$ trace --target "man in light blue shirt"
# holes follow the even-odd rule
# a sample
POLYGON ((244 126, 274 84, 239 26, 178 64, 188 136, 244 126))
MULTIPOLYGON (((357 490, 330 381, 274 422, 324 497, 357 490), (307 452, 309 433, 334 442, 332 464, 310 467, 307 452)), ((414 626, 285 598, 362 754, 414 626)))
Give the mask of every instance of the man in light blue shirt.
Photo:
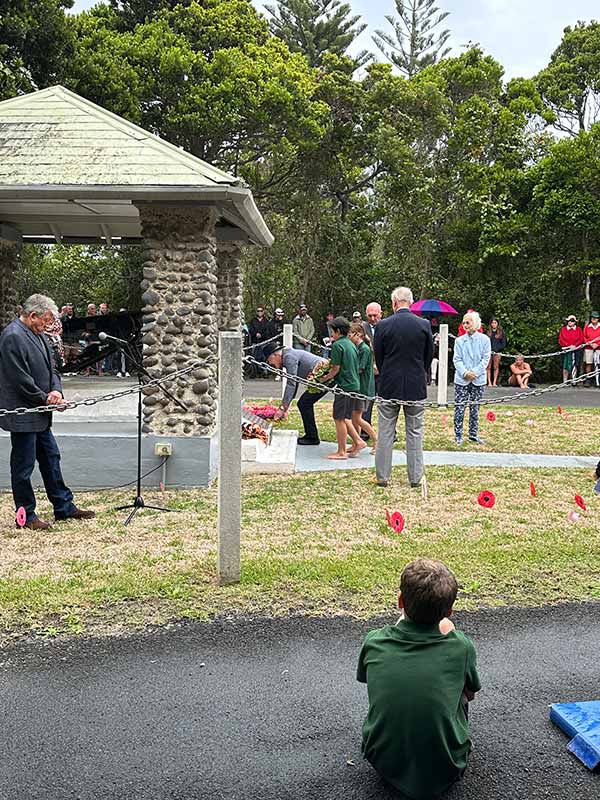
POLYGON ((479 444, 485 443, 478 435, 479 413, 479 405, 483 397, 484 389, 487 381, 486 372, 491 355, 491 344, 488 336, 478 332, 481 325, 481 320, 478 312, 468 312, 462 320, 466 333, 455 340, 453 360, 455 368, 455 397, 454 426, 456 445, 462 445, 465 410, 467 403, 469 407, 469 439, 479 444))

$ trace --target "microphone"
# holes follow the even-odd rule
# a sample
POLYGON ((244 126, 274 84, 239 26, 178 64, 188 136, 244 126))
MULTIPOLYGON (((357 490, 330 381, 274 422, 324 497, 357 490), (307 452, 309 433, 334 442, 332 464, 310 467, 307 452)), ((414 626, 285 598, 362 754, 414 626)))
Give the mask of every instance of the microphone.
POLYGON ((98 337, 100 341, 104 341, 108 339, 123 344, 129 344, 126 340, 116 337, 106 333, 107 332, 101 331, 103 332, 99 332, 98 337))

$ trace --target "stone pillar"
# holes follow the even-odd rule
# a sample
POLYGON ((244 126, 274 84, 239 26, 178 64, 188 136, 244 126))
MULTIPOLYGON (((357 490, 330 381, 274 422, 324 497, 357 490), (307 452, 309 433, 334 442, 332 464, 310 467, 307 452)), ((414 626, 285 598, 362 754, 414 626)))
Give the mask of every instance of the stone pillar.
POLYGON ((0 224, 0 330, 15 319, 18 300, 15 285, 15 277, 19 267, 22 246, 20 234, 12 228, 0 224))
POLYGON ((186 366, 194 359, 212 359, 190 373, 166 384, 167 389, 188 408, 186 413, 158 388, 152 387, 144 392, 144 432, 162 435, 206 436, 213 432, 216 420, 217 398, 217 363, 216 266, 215 209, 204 207, 172 207, 156 205, 144 205, 139 208, 145 247, 142 288, 143 315, 143 363, 152 377, 159 377, 186 366))
POLYGON ((219 242, 217 249, 218 270, 217 291, 217 302, 219 330, 225 330, 240 331, 242 324, 242 275, 240 262, 242 254, 241 242, 219 242))

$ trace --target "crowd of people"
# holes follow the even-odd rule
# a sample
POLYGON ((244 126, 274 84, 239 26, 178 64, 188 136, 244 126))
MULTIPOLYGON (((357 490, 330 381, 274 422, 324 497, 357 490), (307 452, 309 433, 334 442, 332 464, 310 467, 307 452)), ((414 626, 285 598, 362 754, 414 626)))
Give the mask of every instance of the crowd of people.
MULTIPOLYGON (((408 475, 411 486, 421 486, 423 471, 422 449, 424 412, 422 401, 427 400, 427 383, 436 382, 440 340, 437 319, 428 320, 410 312, 414 297, 408 287, 398 287, 391 295, 393 314, 383 319, 381 304, 372 301, 366 308, 366 321, 358 310, 352 314, 352 321, 329 313, 320 330, 320 342, 313 341, 314 324, 305 305, 300 306, 293 333, 301 327, 290 348, 284 348, 282 334, 285 315, 281 308, 276 309, 277 329, 274 320, 268 321, 261 306, 250 324, 250 335, 260 356, 272 367, 285 370, 289 378, 276 418, 285 417, 298 386, 294 378, 309 379, 321 364, 328 364, 328 371, 320 374, 319 383, 335 386, 339 391, 334 394, 333 415, 336 430, 337 450, 326 457, 335 460, 357 457, 371 439, 378 485, 387 486, 391 475, 392 451, 400 407, 404 412, 408 475), (378 402, 378 434, 371 424, 373 401, 363 397, 403 401, 404 404, 378 402)), ((486 386, 498 387, 501 359, 507 346, 507 337, 498 319, 493 317, 485 330, 478 312, 470 308, 462 319, 452 345, 454 374, 454 436, 457 447, 463 445, 465 416, 468 408, 468 439, 477 444, 485 444, 479 434, 479 412, 486 386)), ((573 314, 567 317, 559 335, 565 382, 574 382, 582 358, 587 375, 598 369, 600 346, 600 314, 594 310, 589 321, 582 330, 573 314)), ((328 391, 303 392, 298 403, 305 431, 298 441, 299 445, 318 445, 320 441, 313 407, 328 391)), ((512 355, 507 384, 521 390, 531 389, 532 368, 522 354, 512 355)))
MULTIPOLYGON (((58 368, 66 375, 75 374, 79 371, 77 367, 77 360, 82 351, 95 340, 97 334, 87 322, 81 327, 69 324, 78 317, 85 319, 101 316, 107 316, 111 314, 108 304, 104 301, 98 304, 91 302, 87 304, 84 311, 78 315, 73 304, 69 302, 63 305, 59 312, 47 326, 44 332, 48 339, 58 368)), ((83 374, 88 375, 113 375, 117 377, 129 377, 129 366, 123 353, 116 352, 86 367, 83 374)), ((127 309, 120 309, 121 313, 127 309)))

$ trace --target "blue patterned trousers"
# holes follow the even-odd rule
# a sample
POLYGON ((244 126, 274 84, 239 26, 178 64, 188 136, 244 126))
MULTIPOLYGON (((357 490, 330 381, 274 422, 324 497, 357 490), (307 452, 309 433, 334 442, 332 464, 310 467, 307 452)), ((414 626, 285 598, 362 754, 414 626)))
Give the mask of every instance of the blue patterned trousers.
POLYGON ((477 386, 470 383, 464 386, 455 384, 455 402, 462 405, 456 405, 454 411, 454 432, 456 438, 462 438, 465 413, 467 402, 469 406, 469 438, 476 438, 478 434, 479 416, 479 406, 477 403, 482 400, 485 386, 477 386))

